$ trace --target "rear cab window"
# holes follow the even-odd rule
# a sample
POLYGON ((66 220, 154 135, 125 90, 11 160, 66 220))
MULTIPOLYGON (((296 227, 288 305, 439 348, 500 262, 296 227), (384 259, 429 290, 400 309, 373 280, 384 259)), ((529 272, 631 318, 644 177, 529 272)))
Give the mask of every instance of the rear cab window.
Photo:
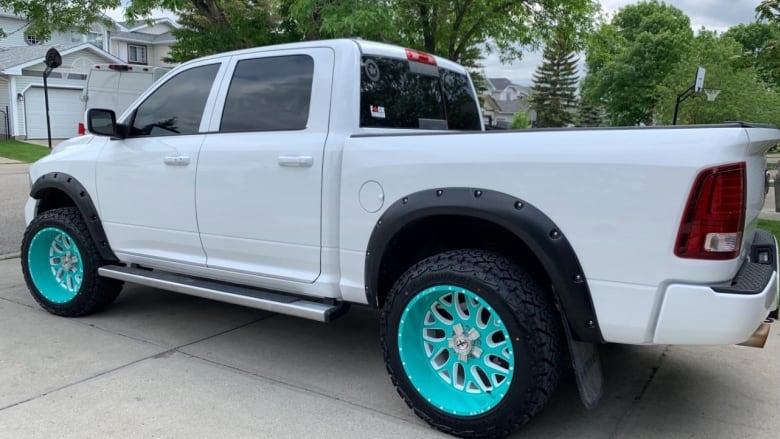
POLYGON ((365 128, 421 129, 426 130, 481 130, 481 120, 478 107, 469 79, 465 74, 431 64, 386 56, 365 54, 361 57, 360 94, 360 127, 365 128))

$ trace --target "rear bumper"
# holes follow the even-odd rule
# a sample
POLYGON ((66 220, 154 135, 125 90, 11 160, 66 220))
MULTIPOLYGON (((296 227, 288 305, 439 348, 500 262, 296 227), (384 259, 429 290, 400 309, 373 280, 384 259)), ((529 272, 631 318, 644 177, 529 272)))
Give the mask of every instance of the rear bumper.
POLYGON ((652 342, 656 344, 738 344, 747 340, 778 305, 778 262, 777 241, 768 231, 758 230, 752 247, 750 260, 745 262, 737 275, 731 282, 710 286, 671 284, 666 289, 654 333, 652 342))

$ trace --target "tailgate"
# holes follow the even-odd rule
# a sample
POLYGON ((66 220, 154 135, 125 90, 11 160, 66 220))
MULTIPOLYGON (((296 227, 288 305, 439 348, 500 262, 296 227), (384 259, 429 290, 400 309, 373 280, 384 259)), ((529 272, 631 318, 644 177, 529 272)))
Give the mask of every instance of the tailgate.
POLYGON ((769 181, 767 174, 766 152, 780 141, 780 130, 767 127, 749 127, 745 129, 748 137, 748 143, 746 147, 747 181, 747 207, 743 245, 743 251, 748 251, 753 242, 758 218, 765 202, 769 181))

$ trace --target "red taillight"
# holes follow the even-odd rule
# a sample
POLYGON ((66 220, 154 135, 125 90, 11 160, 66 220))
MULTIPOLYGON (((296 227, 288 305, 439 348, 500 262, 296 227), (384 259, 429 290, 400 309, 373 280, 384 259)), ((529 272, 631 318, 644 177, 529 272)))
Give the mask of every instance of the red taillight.
POLYGON ((406 49, 407 60, 419 62, 432 65, 436 65, 436 61, 434 56, 430 54, 410 49, 406 49))
POLYGON ((736 258, 740 253, 746 213, 746 166, 744 162, 705 169, 697 176, 687 203, 678 234, 674 254, 683 258, 723 260, 736 258))
POLYGON ((86 134, 86 130, 84 125, 83 123, 79 123, 78 126, 78 135, 84 135, 86 134))

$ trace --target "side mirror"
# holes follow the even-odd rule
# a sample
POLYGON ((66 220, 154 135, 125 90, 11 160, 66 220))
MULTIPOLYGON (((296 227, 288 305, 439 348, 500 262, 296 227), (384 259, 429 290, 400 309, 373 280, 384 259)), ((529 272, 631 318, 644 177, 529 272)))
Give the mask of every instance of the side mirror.
POLYGON ((90 109, 87 114, 87 127, 89 132, 98 135, 115 137, 117 133, 116 115, 114 111, 105 109, 90 109))

